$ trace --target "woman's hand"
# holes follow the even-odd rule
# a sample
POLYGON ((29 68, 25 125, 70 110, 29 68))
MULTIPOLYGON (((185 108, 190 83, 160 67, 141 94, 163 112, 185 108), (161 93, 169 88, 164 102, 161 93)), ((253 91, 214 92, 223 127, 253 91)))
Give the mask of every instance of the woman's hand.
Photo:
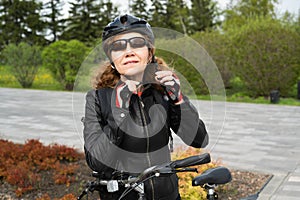
POLYGON ((158 82, 164 86, 167 94, 170 100, 175 104, 180 104, 183 102, 183 98, 182 94, 180 90, 180 81, 178 77, 171 71, 158 71, 154 74, 156 74, 155 78, 158 82))
POLYGON ((141 82, 130 80, 126 80, 125 83, 127 86, 130 92, 136 94, 137 92, 137 87, 140 83, 141 82))
POLYGON ((140 83, 136 81, 128 80, 126 80, 126 81, 118 86, 117 85, 116 92, 116 106, 120 108, 123 108, 128 109, 131 95, 133 94, 137 94, 137 87, 140 83))

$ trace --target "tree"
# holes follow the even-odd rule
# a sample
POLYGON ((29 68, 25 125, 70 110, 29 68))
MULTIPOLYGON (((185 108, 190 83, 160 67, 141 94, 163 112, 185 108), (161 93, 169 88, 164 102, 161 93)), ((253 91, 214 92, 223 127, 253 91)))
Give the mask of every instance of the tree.
POLYGON ((63 1, 61 0, 47 0, 49 1, 44 4, 44 11, 46 12, 43 17, 45 18, 46 24, 47 29, 50 31, 49 35, 51 35, 51 40, 52 42, 57 41, 60 34, 62 34, 63 28, 64 30, 64 24, 63 26, 64 19, 62 18, 63 14, 62 13, 63 5, 63 1))
POLYGON ((217 4, 215 1, 209 0, 193 0, 191 1, 192 5, 191 9, 192 21, 193 22, 192 27, 193 31, 204 31, 208 29, 211 29, 220 23, 216 19, 218 15, 217 4))
POLYGON ((300 9, 299 7, 297 19, 295 25, 297 30, 300 36, 300 9))
POLYGON ((229 38, 227 34, 223 34, 216 30, 214 31, 204 31, 195 33, 192 37, 194 39, 200 43, 202 47, 206 50, 216 64, 221 75, 225 88, 229 88, 231 87, 230 82, 233 75, 233 74, 230 68, 230 63, 231 65, 230 58, 230 51, 231 45, 229 41, 229 38))
POLYGON ((165 15, 163 19, 165 22, 165 28, 167 28, 181 32, 185 34, 187 34, 188 27, 187 29, 187 27, 189 23, 190 18, 189 15, 189 10, 186 4, 183 0, 167 0, 165 4, 166 10, 166 11, 165 15))
POLYGON ((67 20, 67 26, 66 30, 63 34, 62 39, 67 40, 77 39, 78 40, 84 42, 91 42, 100 35, 99 21, 100 19, 99 15, 100 11, 100 5, 98 1, 92 0, 76 0, 76 2, 72 2, 70 3, 71 5, 69 13, 69 17, 67 20))
POLYGON ((300 42, 300 36, 291 25, 283 24, 279 21, 271 18, 261 18, 249 20, 248 23, 241 27, 234 28, 227 33, 233 36, 232 37, 233 51, 231 59, 233 61, 231 66, 235 74, 241 78, 253 96, 268 96, 271 90, 279 90, 282 96, 287 96, 291 88, 296 82, 299 75, 300 51, 299 40, 300 42))
POLYGON ((109 0, 105 1, 103 1, 101 5, 100 14, 100 18, 99 20, 101 25, 100 29, 103 30, 103 29, 106 25, 112 21, 112 19, 113 19, 119 15, 119 13, 118 8, 114 6, 112 2, 109 0))
POLYGON ((45 48, 42 53, 42 57, 44 66, 48 68, 51 72, 54 78, 67 90, 72 90, 73 88, 76 75, 86 55, 88 48, 81 42, 77 40, 73 40, 69 41, 60 40, 53 43, 46 47, 45 48))
POLYGON ((231 4, 230 2, 229 7, 225 12, 225 16, 224 27, 233 26, 231 25, 237 26, 241 26, 246 23, 247 19, 252 19, 258 17, 270 17, 274 18, 275 16, 275 4, 277 4, 279 0, 243 0, 237 1, 237 4, 233 5, 233 0, 231 0, 231 4))
POLYGON ((177 12, 177 18, 181 27, 181 32, 183 32, 186 36, 188 33, 187 31, 188 27, 189 23, 190 25, 189 9, 186 4, 183 0, 177 0, 176 2, 178 6, 177 10, 176 14, 177 12))
POLYGON ((147 7, 148 6, 146 1, 142 0, 133 0, 131 4, 131 10, 132 14, 143 19, 148 20, 149 18, 149 13, 147 7))
POLYGON ((71 3, 71 7, 69 13, 69 17, 67 20, 67 26, 66 30, 63 34, 61 39, 68 40, 76 39, 85 43, 89 45, 93 45, 93 44, 101 35, 103 29, 111 20, 117 14, 117 10, 110 1, 105 1, 107 2, 95 0, 79 0, 71 3))
POLYGON ((44 29, 45 25, 41 19, 40 14, 42 8, 42 4, 38 3, 34 0, 23 1, 19 0, 2 0, 0 3, 0 33, 1 31, 0 38, 0 49, 2 49, 3 45, 7 45, 11 43, 17 44, 23 41, 32 44, 36 44, 43 45, 46 41, 43 34, 44 29))
POLYGON ((42 63, 41 52, 41 48, 38 46, 32 46, 26 43, 22 42, 19 45, 13 44, 6 45, 3 51, 3 55, 6 61, 6 64, 11 67, 10 68, 12 73, 23 88, 29 88, 31 87, 37 72, 38 68, 41 64, 42 63))
POLYGON ((165 21, 162 19, 165 17, 166 9, 164 5, 165 3, 165 1, 155 0, 151 0, 151 6, 149 10, 150 14, 149 23, 154 27, 165 27, 165 21))

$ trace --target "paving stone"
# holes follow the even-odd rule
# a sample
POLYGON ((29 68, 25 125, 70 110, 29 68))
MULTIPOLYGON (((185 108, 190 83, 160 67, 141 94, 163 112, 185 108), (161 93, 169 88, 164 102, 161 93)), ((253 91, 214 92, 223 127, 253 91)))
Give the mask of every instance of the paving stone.
MULTIPOLYGON (((206 149, 211 152, 213 159, 221 159, 224 164, 229 167, 246 170, 254 170, 274 174, 274 176, 261 193, 259 199, 280 199, 289 200, 300 199, 299 183, 300 171, 299 161, 300 149, 300 125, 299 121, 300 117, 300 106, 287 106, 239 103, 200 101, 192 100, 197 108, 201 116, 207 127, 210 138, 210 143, 206 149)), ((65 92, 0 88, 0 137, 17 142, 24 142, 28 139, 36 138, 47 144, 54 143, 65 144, 83 150, 82 124, 80 120, 84 114, 85 93, 75 92, 65 92)), ((175 145, 184 145, 178 137, 174 136, 175 145)))

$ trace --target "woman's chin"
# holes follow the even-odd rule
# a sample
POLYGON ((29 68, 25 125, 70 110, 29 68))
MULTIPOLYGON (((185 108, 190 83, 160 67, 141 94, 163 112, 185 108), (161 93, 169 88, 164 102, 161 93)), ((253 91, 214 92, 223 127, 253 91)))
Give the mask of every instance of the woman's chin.
POLYGON ((140 72, 135 72, 133 73, 127 72, 124 74, 123 74, 128 80, 132 80, 136 81, 141 82, 143 75, 143 71, 138 71, 140 72))
POLYGON ((144 70, 144 68, 139 67, 137 68, 131 68, 126 70, 124 74, 127 76, 133 76, 131 77, 137 76, 141 76, 143 74, 144 70))

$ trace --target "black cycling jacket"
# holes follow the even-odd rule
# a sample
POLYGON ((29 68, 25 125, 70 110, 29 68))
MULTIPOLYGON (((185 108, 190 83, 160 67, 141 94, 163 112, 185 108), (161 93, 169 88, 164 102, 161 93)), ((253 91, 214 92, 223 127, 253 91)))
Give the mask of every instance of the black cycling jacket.
MULTIPOLYGON (((171 130, 179 136, 186 144, 197 148, 204 147, 208 144, 208 135, 203 121, 199 119, 198 112, 185 96, 184 103, 177 105, 170 103, 164 94, 157 90, 152 85, 148 86, 144 90, 141 96, 133 94, 130 99, 130 105, 128 109, 116 107, 116 97, 114 88, 105 88, 89 91, 86 96, 86 101, 84 127, 84 145, 87 163, 91 169, 102 174, 104 178, 111 178, 116 171, 128 172, 132 174, 138 174, 148 167, 164 163, 170 161, 170 151, 168 145, 171 130)), ((146 194, 148 199, 176 199, 178 192, 176 175, 168 177, 159 177, 149 181, 145 185, 146 194), (174 198, 169 197, 174 196, 174 198)))

